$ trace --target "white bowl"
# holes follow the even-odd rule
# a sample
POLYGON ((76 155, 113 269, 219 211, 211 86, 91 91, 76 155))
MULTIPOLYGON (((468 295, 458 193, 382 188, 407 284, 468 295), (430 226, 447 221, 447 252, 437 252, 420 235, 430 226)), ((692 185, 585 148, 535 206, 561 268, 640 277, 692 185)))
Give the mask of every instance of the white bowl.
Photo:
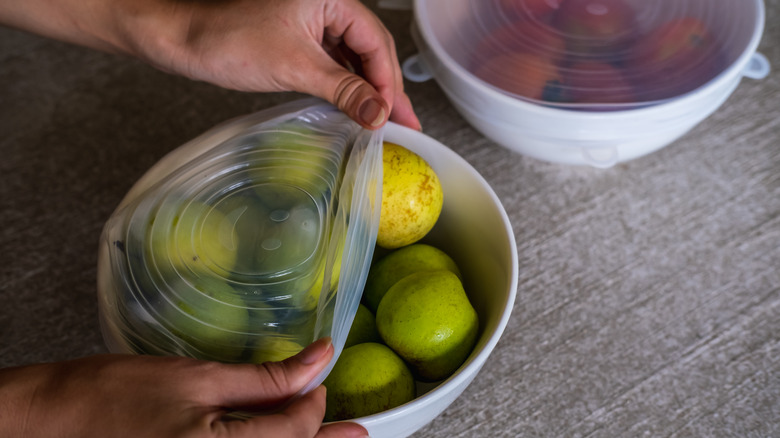
MULTIPOLYGON (((727 20, 730 33, 724 37, 728 41, 729 59, 735 60, 716 77, 693 91, 665 102, 639 108, 613 111, 583 111, 545 106, 505 93, 474 76, 446 50, 442 40, 462 37, 454 24, 467 17, 472 6, 469 1, 435 0, 417 0, 414 5, 414 20, 411 31, 420 52, 404 62, 404 73, 408 79, 418 81, 434 77, 454 106, 466 120, 487 137, 503 146, 526 155, 546 161, 569 164, 585 164, 597 167, 607 167, 648 154, 669 144, 687 132, 717 109, 731 95, 743 76, 760 79, 769 74, 769 64, 764 56, 756 52, 764 27, 764 6, 761 0, 733 0, 727 13, 707 14, 712 29, 724 28, 717 20, 727 20)), ((687 0, 692 4, 699 0, 687 0)))
POLYGON ((385 140, 405 146, 428 161, 440 178, 444 192, 444 207, 438 223, 424 241, 439 247, 453 257, 464 275, 464 286, 480 318, 480 335, 473 351, 466 361, 452 376, 435 386, 418 389, 422 394, 412 401, 391 410, 354 420, 366 427, 372 438, 403 437, 410 435, 434 419, 462 393, 484 365, 503 332, 512 311, 518 282, 518 265, 516 245, 512 227, 499 199, 481 175, 459 155, 435 140, 421 133, 389 122, 385 129, 385 140))
MULTIPOLYGON (((422 427, 438 415, 461 394, 483 366, 505 328, 513 307, 518 279, 518 260, 513 230, 501 203, 486 181, 461 157, 445 146, 420 132, 390 123, 381 131, 384 140, 402 145, 421 155, 437 171, 444 193, 443 211, 435 227, 423 240, 445 251, 456 261, 463 275, 465 289, 480 318, 480 334, 473 352, 456 372, 443 382, 419 384, 416 399, 400 407, 356 420, 365 426, 374 438, 407 436, 422 427)), ((148 348, 160 348, 157 354, 194 355, 190 350, 162 350, 167 344, 158 345, 158 322, 141 306, 133 306, 131 312, 114 312, 117 303, 126 301, 124 290, 115 287, 117 277, 124 284, 123 271, 112 270, 111 251, 119 261, 124 259, 127 246, 105 233, 102 239, 98 270, 99 304, 105 339, 111 352, 140 353, 133 348, 140 342, 148 348), (125 313, 132 316, 133 325, 125 325, 125 313)), ((137 196, 151 198, 147 191, 174 170, 188 162, 188 170, 198 174, 198 178, 211 182, 210 176, 191 164, 192 156, 204 156, 209 151, 220 149, 207 157, 232 157, 229 152, 245 150, 231 147, 233 139, 244 141, 243 132, 261 115, 251 115, 217 127, 169 154, 145 174, 127 195, 118 211, 123 213, 137 196)), ((218 160, 220 175, 233 175, 223 169, 232 169, 232 161, 218 160)), ((349 301, 350 290, 337 295, 349 301)), ((364 273, 356 263, 351 272, 364 273)), ((308 387, 318 384, 323 380, 318 376, 308 387)), ((340 287, 347 276, 343 266, 340 287)), ((360 212, 353 206, 349 213, 356 215, 360 212)), ((314 112, 315 116, 327 121, 323 114, 314 112)), ((334 345, 339 343, 334 334, 334 345)), ((367 250, 374 247, 370 241, 367 250)), ((337 305, 343 312, 347 308, 337 305)), ((219 194, 222 186, 216 185, 219 194)), ((354 220, 362 224, 366 220, 354 220)), ((333 320, 342 320, 338 315, 333 320)))

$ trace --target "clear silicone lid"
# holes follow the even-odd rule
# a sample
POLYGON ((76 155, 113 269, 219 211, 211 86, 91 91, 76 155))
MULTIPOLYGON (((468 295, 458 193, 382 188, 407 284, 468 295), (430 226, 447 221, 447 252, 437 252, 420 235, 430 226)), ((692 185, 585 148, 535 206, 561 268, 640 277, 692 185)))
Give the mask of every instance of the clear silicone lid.
POLYGON ((755 15, 746 14, 743 0, 526 0, 422 0, 418 7, 420 26, 428 27, 445 52, 462 67, 489 86, 520 99, 555 107, 607 110, 650 105, 678 97, 704 85, 721 73, 739 57, 749 43, 756 26, 755 15))
POLYGON ((99 264, 99 302, 104 335, 113 351, 186 356, 228 362, 261 362, 287 358, 322 336, 331 336, 338 351, 342 346, 358 304, 375 242, 381 192, 381 137, 361 128, 337 109, 320 101, 304 100, 241 118, 218 127, 174 151, 155 166, 134 187, 104 227, 99 264))

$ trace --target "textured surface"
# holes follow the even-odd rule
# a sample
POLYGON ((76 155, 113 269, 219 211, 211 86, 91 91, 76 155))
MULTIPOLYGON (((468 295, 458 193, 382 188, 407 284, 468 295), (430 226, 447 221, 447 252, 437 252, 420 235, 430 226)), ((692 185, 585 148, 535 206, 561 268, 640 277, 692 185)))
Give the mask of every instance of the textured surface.
MULTIPOLYGON (((505 333, 485 367, 461 398, 416 436, 422 437, 561 436, 764 437, 780 435, 780 74, 776 72, 760 82, 746 79, 718 111, 674 144, 648 156, 605 170, 548 164, 512 153, 481 137, 454 111, 435 82, 406 85, 427 134, 456 150, 487 178, 504 204, 513 223, 518 244, 520 276, 516 305, 505 333)), ((0 366, 59 360, 105 351, 97 322, 95 292, 97 238, 106 219, 134 181, 167 152, 223 120, 295 98, 292 94, 241 94, 167 75, 137 62, 0 28, 0 366)), ((759 49, 780 71, 780 0, 767 0, 766 33, 759 49)), ((401 60, 415 52, 408 30, 411 14, 403 11, 379 11, 396 37, 401 60)))

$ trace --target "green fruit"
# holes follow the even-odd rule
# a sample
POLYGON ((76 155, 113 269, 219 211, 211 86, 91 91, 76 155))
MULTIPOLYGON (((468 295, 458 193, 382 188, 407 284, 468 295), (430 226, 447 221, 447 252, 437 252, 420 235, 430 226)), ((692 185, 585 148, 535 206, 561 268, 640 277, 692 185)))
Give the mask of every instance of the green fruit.
POLYGON ((410 274, 417 272, 439 270, 448 270, 460 277, 460 272, 455 262, 444 252, 428 244, 417 243, 396 250, 386 255, 372 266, 368 275, 364 291, 363 300, 369 309, 376 312, 382 298, 390 287, 398 281, 410 274))
POLYGON ((268 230, 267 224, 270 211, 254 195, 254 190, 248 189, 242 189, 218 200, 215 206, 225 217, 229 221, 233 223, 237 239, 237 255, 235 265, 233 270, 236 275, 252 276, 262 274, 263 267, 257 262, 259 253, 262 249, 261 244, 268 230))
POLYGON ((165 266, 173 266, 178 272, 193 272, 199 274, 213 272, 222 277, 227 277, 234 267, 238 249, 237 244, 238 240, 233 223, 220 211, 200 202, 181 203, 161 207, 151 225, 150 243, 154 265, 161 269, 165 266))
POLYGON ((363 304, 359 304, 358 308, 345 343, 344 348, 363 343, 370 342, 382 342, 376 327, 375 317, 371 311, 365 306, 363 304))
POLYGON ((257 345, 253 349, 251 362, 258 364, 265 362, 276 362, 284 360, 300 352, 305 347, 294 341, 280 337, 269 336, 265 336, 257 341, 257 345))
POLYGON ((282 273, 311 270, 310 261, 321 243, 323 234, 320 208, 304 190, 287 184, 263 183, 252 187, 257 195, 254 201, 257 205, 252 209, 247 209, 237 224, 242 232, 242 245, 251 248, 251 258, 240 262, 246 273, 263 277, 274 277, 282 273), (254 234, 245 231, 252 227, 256 230, 254 234))
POLYGON ((466 294, 458 277, 450 271, 441 270, 414 273, 400 280, 389 289, 380 304, 376 315, 377 327, 383 340, 408 363, 417 376, 424 380, 434 381, 446 378, 460 366, 469 355, 475 343, 478 331, 478 317, 466 294))
POLYGON ((326 137, 305 127, 290 125, 283 125, 271 132, 265 132, 256 138, 258 145, 250 160, 249 176, 256 183, 276 182, 301 188, 315 199, 328 198, 341 177, 345 145, 341 137, 326 137))
POLYGON ((378 343, 363 343, 344 349, 324 383, 327 389, 326 421, 337 421, 362 417, 391 409, 412 400, 415 396, 415 383, 411 372, 401 358, 386 346, 378 343))
POLYGON ((174 335, 196 350, 194 355, 202 358, 229 362, 239 360, 246 347, 248 336, 248 310, 236 291, 223 281, 204 277, 197 279, 192 286, 182 281, 173 283, 172 303, 166 300, 161 301, 162 304, 159 309, 161 321, 174 335))
MULTIPOLYGON (((328 265, 326 260, 322 260, 322 266, 313 284, 302 297, 302 303, 301 308, 304 310, 311 310, 316 309, 319 304, 325 282, 326 269, 328 265)), ((333 291, 337 288, 341 272, 343 252, 341 246, 339 246, 333 263, 330 272, 330 277, 325 292, 333 291)), ((304 280, 308 280, 308 277, 304 280)))

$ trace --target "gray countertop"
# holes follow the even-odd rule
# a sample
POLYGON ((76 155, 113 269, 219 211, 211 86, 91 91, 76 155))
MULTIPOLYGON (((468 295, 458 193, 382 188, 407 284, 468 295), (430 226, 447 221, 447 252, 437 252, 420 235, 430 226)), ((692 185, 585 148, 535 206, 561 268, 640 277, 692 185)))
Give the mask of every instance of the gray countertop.
MULTIPOLYGON (((552 164, 525 157, 496 145, 471 128, 450 104, 435 81, 405 84, 427 134, 450 147, 474 166, 494 188, 512 220, 519 254, 519 284, 513 315, 492 356, 468 389, 440 416, 416 434, 420 437, 554 436, 656 436, 757 437, 780 436, 780 73, 760 80, 745 79, 720 109, 678 141, 647 156, 607 169, 552 164)), ((0 366, 62 360, 106 351, 98 325, 96 305, 96 247, 103 224, 131 185, 163 155, 221 121, 299 97, 292 94, 243 94, 168 75, 136 62, 0 27, 0 366)), ((780 0, 767 0, 766 30, 759 50, 780 71, 780 0)), ((409 34, 410 11, 377 11, 395 36, 401 60, 416 52, 409 34)))

